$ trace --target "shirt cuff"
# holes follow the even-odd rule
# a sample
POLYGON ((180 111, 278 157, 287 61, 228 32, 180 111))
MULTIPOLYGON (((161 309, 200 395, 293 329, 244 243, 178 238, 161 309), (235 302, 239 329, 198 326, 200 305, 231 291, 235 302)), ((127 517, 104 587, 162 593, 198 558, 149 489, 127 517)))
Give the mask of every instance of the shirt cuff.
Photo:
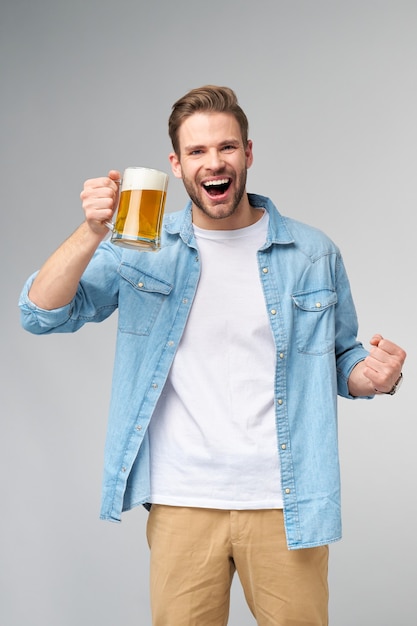
POLYGON ((63 324, 70 318, 73 305, 70 303, 62 307, 50 310, 43 309, 31 301, 28 294, 36 274, 35 272, 26 282, 19 298, 19 305, 21 313, 21 322, 23 327, 30 332, 37 334, 44 333, 54 329, 63 324))

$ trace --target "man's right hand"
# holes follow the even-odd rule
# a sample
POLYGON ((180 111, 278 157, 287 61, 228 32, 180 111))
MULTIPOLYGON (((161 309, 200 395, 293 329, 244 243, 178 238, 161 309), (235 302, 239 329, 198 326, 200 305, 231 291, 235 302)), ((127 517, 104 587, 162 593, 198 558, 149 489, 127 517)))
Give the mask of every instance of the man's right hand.
POLYGON ((115 170, 111 170, 107 177, 96 178, 85 181, 83 189, 80 195, 82 202, 82 207, 84 211, 87 224, 93 232, 104 237, 108 232, 108 228, 104 222, 111 222, 114 213, 117 208, 119 196, 119 186, 121 175, 119 171, 115 170))

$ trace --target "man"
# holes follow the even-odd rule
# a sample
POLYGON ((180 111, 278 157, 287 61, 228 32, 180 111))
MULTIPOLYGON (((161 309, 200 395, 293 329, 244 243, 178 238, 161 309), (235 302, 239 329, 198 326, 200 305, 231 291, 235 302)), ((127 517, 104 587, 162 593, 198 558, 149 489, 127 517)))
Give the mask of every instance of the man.
POLYGON ((322 626, 328 623, 327 545, 340 538, 340 497, 337 440, 337 394, 349 398, 396 392, 406 352, 377 333, 371 340, 370 353, 357 341, 357 319, 340 251, 322 232, 281 216, 269 198, 246 193, 246 174, 253 160, 247 120, 232 90, 208 85, 190 92, 174 104, 168 127, 173 147, 170 159, 173 175, 182 179, 191 200, 185 210, 165 216, 161 251, 156 254, 124 250, 102 241, 117 204, 119 172, 87 181, 81 194, 86 220, 27 283, 20 299, 24 327, 35 333, 73 332, 89 321, 102 321, 118 308, 118 337, 104 470, 102 519, 120 520, 122 511, 143 503, 149 510, 148 539, 151 551, 151 597, 154 626, 218 626, 227 624, 231 579, 237 569, 249 607, 260 626, 322 626))

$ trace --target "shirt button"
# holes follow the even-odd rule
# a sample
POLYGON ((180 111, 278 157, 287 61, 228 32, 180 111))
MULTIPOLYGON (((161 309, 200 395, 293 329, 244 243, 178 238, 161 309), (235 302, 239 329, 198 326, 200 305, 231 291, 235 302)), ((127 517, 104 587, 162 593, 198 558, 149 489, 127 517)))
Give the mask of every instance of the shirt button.
POLYGON ((271 311, 270 311, 272 315, 276 315, 276 311, 277 312, 275 309, 271 309, 271 311))
POLYGON ((144 284, 143 282, 139 282, 138 285, 139 288, 141 288, 145 285, 144 284))
POLYGON ((137 425, 136 428, 137 431, 141 431, 142 427, 141 425, 137 425))
POLYGON ((123 467, 121 468, 122 472, 126 472, 126 467, 123 467))
POLYGON ((277 405, 282 405, 283 404, 283 400, 281 399, 282 398, 278 399, 277 403, 279 404, 277 405))
POLYGON ((266 267, 265 266, 262 270, 263 273, 266 274, 268 273, 268 268, 266 267))
POLYGON ((282 444, 281 447, 282 450, 286 450, 287 447, 286 444, 282 444))
POLYGON ((290 494, 291 492, 292 491, 288 488, 286 488, 285 491, 286 494, 290 494))
POLYGON ((284 353, 281 352, 279 355, 280 360, 281 359, 284 359, 284 355, 285 357, 284 353))
POLYGON ((183 304, 187 304, 188 302, 188 298, 183 298, 182 302, 183 304))
POLYGON ((174 347, 174 341, 170 340, 169 342, 168 340, 168 346, 172 347, 173 345, 174 347))
POLYGON ((321 308, 321 304, 322 303, 318 302, 315 304, 316 308, 321 308))

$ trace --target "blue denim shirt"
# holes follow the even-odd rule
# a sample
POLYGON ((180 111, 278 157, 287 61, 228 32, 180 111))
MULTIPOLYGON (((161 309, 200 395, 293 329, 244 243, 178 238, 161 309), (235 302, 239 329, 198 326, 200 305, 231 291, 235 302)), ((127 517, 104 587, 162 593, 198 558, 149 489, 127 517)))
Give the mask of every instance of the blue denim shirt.
MULTIPOLYGON (((340 483, 337 432, 337 394, 349 398, 347 381, 352 368, 369 354, 357 340, 357 319, 348 280, 339 250, 326 235, 314 228, 282 216, 268 198, 249 193, 250 204, 269 211, 268 239, 258 252, 259 275, 276 346, 275 409, 287 542, 290 549, 316 546, 338 540, 341 536, 340 483)), ((164 385, 182 335, 198 284, 200 272, 199 254, 194 236, 190 202, 183 211, 165 215, 161 251, 155 254, 119 248, 107 242, 101 243, 84 274, 73 302, 52 312, 35 307, 26 294, 34 277, 28 279, 20 299, 22 326, 32 333, 74 332, 87 322, 100 322, 118 309, 118 332, 105 454, 101 519, 120 521, 122 512, 148 501, 150 485, 148 425, 164 385)), ((225 281, 232 279, 225 266, 225 281)))

